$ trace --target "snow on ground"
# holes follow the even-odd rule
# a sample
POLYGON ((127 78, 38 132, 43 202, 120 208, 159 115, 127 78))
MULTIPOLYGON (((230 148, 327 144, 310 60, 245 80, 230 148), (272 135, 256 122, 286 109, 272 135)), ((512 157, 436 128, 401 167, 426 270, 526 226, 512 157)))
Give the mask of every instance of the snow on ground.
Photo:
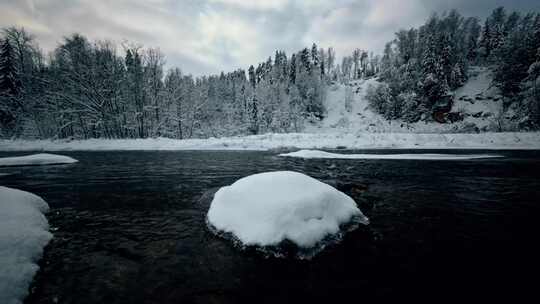
POLYGON ((483 67, 471 67, 470 72, 470 76, 465 85, 459 88, 453 93, 454 97, 454 103, 451 112, 458 112, 464 114, 464 119, 460 124, 474 125, 480 130, 496 129, 501 117, 503 109, 503 98, 500 93, 500 90, 493 85, 493 73, 489 68, 483 67))
POLYGON ((28 289, 34 275, 39 268, 36 263, 41 257, 44 246, 48 243, 52 236, 48 231, 48 223, 44 215, 49 209, 45 201, 32 193, 0 186, 0 303, 7 304, 21 303, 28 294, 28 289))
POLYGON ((65 164, 75 163, 77 160, 67 156, 58 155, 43 153, 39 153, 41 154, 36 154, 23 156, 13 157, 8 157, 0 158, 0 166, 17 166, 40 165, 65 164))
POLYGON ((483 111, 488 111, 492 113, 498 112, 502 107, 502 97, 499 90, 493 85, 493 73, 489 68, 481 67, 471 67, 470 76, 467 82, 461 87, 454 92, 454 104, 452 110, 454 112, 460 110, 465 113, 474 114, 483 111))
POLYGON ((498 132, 501 125, 512 128, 513 109, 501 114, 502 100, 498 90, 492 86, 493 75, 489 68, 472 67, 469 81, 464 86, 453 92, 454 100, 452 112, 460 112, 465 117, 463 121, 451 123, 424 122, 408 123, 401 121, 389 121, 369 108, 365 95, 368 87, 379 84, 375 78, 353 81, 345 85, 335 84, 330 87, 325 102, 326 116, 321 122, 314 124, 307 124, 303 133, 273 134, 219 138, 178 140, 165 138, 109 140, 98 139, 82 140, 0 140, 0 151, 67 151, 84 150, 89 151, 112 150, 264 150, 280 148, 288 148, 315 149, 340 147, 354 149, 392 148, 423 149, 540 149, 540 132, 498 132))
POLYGON ((354 217, 364 224, 368 224, 368 220, 357 207, 352 198, 330 186, 301 173, 288 171, 277 171, 257 174, 242 178, 231 185, 221 188, 215 195, 208 212, 207 218, 210 225, 219 231, 231 233, 245 245, 274 246, 285 240, 289 240, 301 247, 307 248, 312 247, 329 235, 338 233, 341 225, 351 221, 354 217))
POLYGON ((474 134, 398 133, 344 132, 337 132, 309 133, 268 134, 236 137, 179 140, 163 138, 149 139, 115 140, 98 139, 65 141, 59 140, 0 140, 0 151, 103 151, 126 150, 266 150, 284 148, 313 149, 332 149, 336 148, 363 149, 475 149, 540 149, 540 132, 517 132, 495 133, 490 132, 474 134))
MULTIPOLYGON (((383 125, 386 120, 369 109, 367 100, 365 97, 368 86, 375 86, 379 84, 373 77, 372 79, 354 81, 346 85, 334 85, 329 88, 325 101, 326 114, 321 124, 311 130, 315 132, 323 130, 341 129, 350 130, 355 130, 376 131, 374 127, 383 125)), ((311 125, 308 125, 308 131, 311 125)))
POLYGON ((340 147, 356 149, 391 148, 447 149, 540 149, 540 132, 498 132, 501 126, 510 127, 517 122, 511 120, 514 114, 512 108, 502 114, 502 100, 498 90, 492 86, 493 74, 489 68, 479 67, 471 67, 470 78, 466 84, 454 92, 454 103, 451 111, 463 114, 463 121, 452 123, 424 122, 408 123, 401 121, 389 121, 371 110, 365 97, 368 87, 377 85, 378 81, 374 78, 352 81, 345 85, 337 84, 330 86, 325 100, 326 116, 322 121, 314 124, 307 124, 303 133, 273 134, 219 138, 178 140, 162 138, 148 139, 103 140, 98 139, 82 140, 0 140, 0 151, 64 151, 85 150, 89 151, 112 150, 263 150, 294 147, 304 149, 336 148, 340 147))
POLYGON ((374 159, 397 160, 466 160, 503 157, 499 155, 487 154, 421 154, 423 153, 415 154, 341 154, 315 150, 301 150, 294 152, 281 154, 278 156, 312 159, 312 158, 335 159, 374 159))
POLYGON ((517 123, 514 116, 514 110, 510 109, 506 112, 502 113, 502 97, 498 89, 492 85, 493 73, 490 68, 474 66, 470 68, 470 78, 462 87, 453 92, 454 100, 451 112, 460 112, 464 117, 463 121, 448 123, 429 122, 421 121, 414 123, 409 123, 399 120, 388 121, 379 114, 371 110, 365 97, 368 87, 380 84, 375 78, 356 80, 346 84, 335 84, 330 86, 324 103, 327 112, 325 117, 320 123, 306 124, 306 132, 313 133, 354 132, 401 133, 462 133, 499 131, 508 129, 512 130, 516 129, 517 123))

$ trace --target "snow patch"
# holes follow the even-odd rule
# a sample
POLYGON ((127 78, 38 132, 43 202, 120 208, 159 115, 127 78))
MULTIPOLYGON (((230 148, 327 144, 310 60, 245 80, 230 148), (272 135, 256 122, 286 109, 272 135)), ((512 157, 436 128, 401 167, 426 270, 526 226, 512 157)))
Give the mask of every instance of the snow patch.
POLYGON ((0 186, 0 303, 11 304, 21 303, 28 294, 28 289, 34 275, 40 267, 36 263, 42 256, 43 248, 53 236, 48 230, 48 222, 44 215, 49 209, 47 203, 40 197, 28 192, 0 186))
POLYGON ((388 133, 464 133, 518 130, 516 119, 511 108, 504 112, 501 92, 493 84, 493 71, 487 67, 472 66, 469 71, 470 75, 468 80, 464 85, 453 92, 453 105, 451 111, 462 119, 449 123, 445 123, 421 121, 410 123, 400 120, 387 120, 381 115, 375 112, 370 108, 366 96, 366 92, 370 86, 377 86, 382 83, 375 78, 355 80, 345 84, 335 84, 331 85, 324 100, 324 105, 326 109, 325 118, 319 122, 306 124, 306 132, 312 133, 355 132, 388 133))
POLYGON ((77 160, 67 156, 51 154, 43 153, 30 155, 14 157, 8 157, 0 158, 0 166, 18 166, 41 165, 66 164, 74 163, 78 161, 77 160))
POLYGON ((0 151, 107 151, 130 150, 265 150, 284 148, 315 149, 322 149, 335 148, 339 146, 351 149, 393 149, 493 149, 540 149, 540 132, 491 132, 471 134, 461 133, 457 134, 445 133, 441 134, 433 133, 416 133, 408 132, 384 133, 349 130, 337 131, 332 132, 310 133, 298 133, 278 134, 274 133, 246 136, 200 139, 189 139, 181 140, 164 138, 111 140, 103 139, 74 140, 70 141, 54 140, 0 140, 0 151))
POLYGON ((474 159, 497 158, 503 156, 488 154, 425 154, 421 153, 417 154, 344 154, 332 153, 324 151, 314 150, 302 150, 294 152, 281 154, 278 156, 312 159, 312 158, 325 159, 372 159, 395 160, 469 160, 474 159))
POLYGON ((352 198, 330 186, 304 174, 290 171, 278 171, 256 174, 242 178, 229 186, 223 187, 217 191, 211 204, 207 216, 208 223, 212 229, 221 232, 230 233, 245 246, 277 246, 287 239, 302 248, 314 248, 326 237, 340 232, 340 226, 352 221, 365 224, 370 222, 358 208, 352 198))

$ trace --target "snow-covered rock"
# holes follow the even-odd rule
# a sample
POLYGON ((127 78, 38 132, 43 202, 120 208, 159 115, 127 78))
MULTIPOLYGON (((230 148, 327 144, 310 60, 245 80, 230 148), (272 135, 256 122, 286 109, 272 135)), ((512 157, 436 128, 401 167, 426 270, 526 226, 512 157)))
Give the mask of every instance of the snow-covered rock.
POLYGON ((0 303, 7 304, 21 303, 28 294, 28 289, 34 275, 39 268, 36 263, 42 256, 43 248, 53 236, 48 230, 48 222, 44 215, 49 209, 47 203, 40 197, 28 192, 0 186, 0 303))
POLYGON ((365 224, 369 222, 356 205, 352 198, 332 187, 302 173, 287 171, 278 171, 257 174, 245 177, 228 186, 224 187, 217 191, 211 204, 207 216, 208 223, 213 230, 230 233, 245 245, 268 246, 279 245, 283 240, 288 240, 303 248, 311 248, 328 236, 340 232, 340 226, 354 221, 365 224))
POLYGON ((427 154, 423 153, 413 154, 345 154, 333 153, 317 150, 299 150, 299 151, 287 153, 279 154, 280 156, 312 159, 310 158, 329 159, 375 159, 398 160, 466 160, 503 157, 499 155, 489 154, 427 154))
POLYGON ((40 165, 66 164, 74 163, 78 161, 73 158, 67 156, 51 154, 41 153, 37 154, 23 156, 13 157, 8 157, 0 158, 0 166, 17 166, 40 165))

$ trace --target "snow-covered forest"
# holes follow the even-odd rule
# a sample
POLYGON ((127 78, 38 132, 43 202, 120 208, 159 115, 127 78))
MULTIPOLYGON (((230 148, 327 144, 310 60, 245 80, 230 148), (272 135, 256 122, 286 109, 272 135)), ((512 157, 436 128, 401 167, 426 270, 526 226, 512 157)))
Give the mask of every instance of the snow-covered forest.
POLYGON ((448 119, 453 121, 463 119, 460 113, 449 113, 453 100, 452 92, 465 84, 470 74, 468 69, 472 66, 485 66, 491 69, 494 75, 491 85, 499 88, 503 104, 503 116, 507 111, 518 124, 519 129, 530 129, 537 128, 540 122, 540 92, 538 86, 538 78, 540 74, 540 14, 536 13, 523 14, 516 12, 507 13, 502 6, 492 12, 482 25, 477 17, 464 18, 455 10, 441 16, 433 15, 422 27, 398 31, 394 40, 386 45, 380 64, 380 80, 384 83, 372 89, 367 96, 372 108, 388 119, 400 118, 409 122, 430 119, 442 122, 448 119))
POLYGON ((382 56, 358 48, 349 55, 338 57, 333 48, 320 48, 315 44, 290 55, 278 50, 267 61, 228 73, 199 77, 183 74, 180 68, 165 69, 166 57, 156 48, 145 48, 133 43, 116 44, 110 41, 90 41, 79 33, 67 37, 49 54, 45 55, 31 34, 22 28, 8 27, 1 31, 0 74, 0 138, 130 138, 165 137, 183 139, 269 133, 301 132, 308 123, 315 123, 325 117, 324 99, 330 86, 350 83, 355 80, 377 77, 380 85, 372 87, 366 95, 371 108, 389 120, 398 119, 410 122, 460 120, 460 113, 449 113, 452 106, 451 93, 466 83, 471 66, 486 66, 494 71, 494 85, 500 89, 505 110, 510 108, 520 130, 536 129, 540 124, 540 94, 538 80, 540 73, 540 14, 509 12, 497 7, 483 23, 476 17, 463 17, 456 11, 431 16, 422 27, 398 31, 394 40, 388 43, 382 56))

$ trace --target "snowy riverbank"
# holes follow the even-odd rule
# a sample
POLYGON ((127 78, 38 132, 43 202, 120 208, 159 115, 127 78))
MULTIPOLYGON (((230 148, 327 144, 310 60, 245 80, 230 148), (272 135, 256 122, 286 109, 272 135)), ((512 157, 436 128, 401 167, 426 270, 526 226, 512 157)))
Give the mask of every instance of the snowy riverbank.
POLYGON ((48 231, 49 227, 47 220, 44 215, 49 209, 48 204, 40 197, 31 193, 15 189, 0 186, 0 303, 11 304, 23 303, 23 299, 28 295, 28 288, 39 267, 36 262, 41 258, 44 246, 52 239, 52 234, 48 231))
POLYGON ((306 133, 270 134, 235 137, 178 140, 165 138, 108 140, 104 139, 72 140, 0 140, 0 151, 100 151, 123 150, 266 150, 284 148, 319 149, 345 148, 352 149, 460 149, 507 149, 511 150, 524 149, 540 149, 540 132, 503 133, 450 134, 384 133, 326 133, 322 134, 306 133))

